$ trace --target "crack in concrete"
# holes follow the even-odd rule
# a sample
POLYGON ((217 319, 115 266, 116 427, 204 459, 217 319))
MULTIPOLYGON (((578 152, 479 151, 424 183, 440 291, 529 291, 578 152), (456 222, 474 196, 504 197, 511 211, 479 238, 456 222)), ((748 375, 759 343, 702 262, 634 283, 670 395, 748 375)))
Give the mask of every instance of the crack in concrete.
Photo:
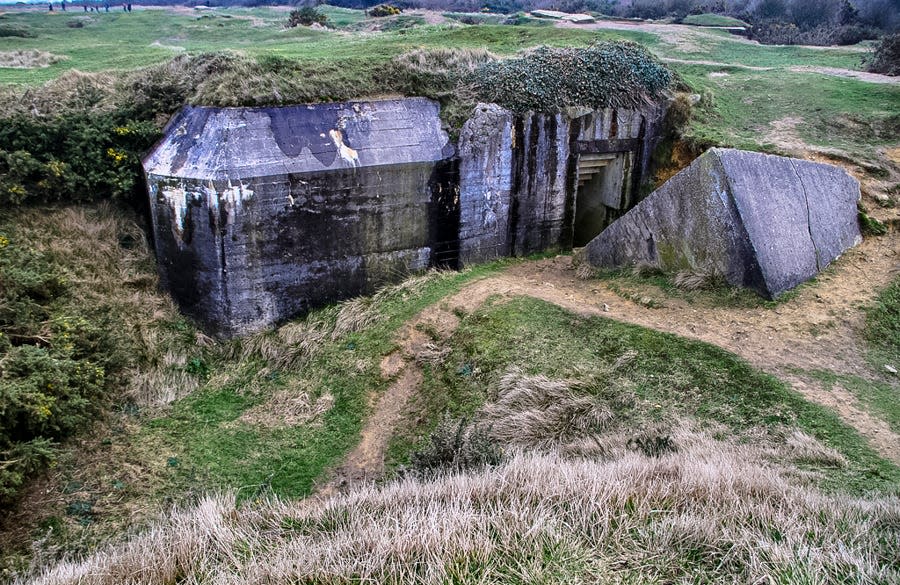
POLYGON ((796 175, 804 196, 807 214, 807 229, 812 246, 814 251, 817 273, 821 271, 822 268, 819 256, 819 251, 812 233, 811 224, 811 214, 808 193, 798 170, 793 160, 789 160, 790 164, 796 175))

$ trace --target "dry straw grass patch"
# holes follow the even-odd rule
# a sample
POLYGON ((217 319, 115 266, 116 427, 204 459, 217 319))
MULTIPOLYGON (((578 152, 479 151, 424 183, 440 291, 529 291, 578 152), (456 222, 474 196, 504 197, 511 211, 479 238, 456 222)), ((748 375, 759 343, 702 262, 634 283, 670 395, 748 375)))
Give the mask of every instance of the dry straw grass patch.
POLYGON ((68 57, 53 54, 49 52, 32 49, 30 50, 0 51, 0 68, 32 69, 33 68, 44 68, 66 59, 68 57))
POLYGON ((506 582, 524 579, 530 582, 651 583, 692 582, 741 583, 897 583, 900 578, 900 500, 894 495, 864 499, 830 495, 788 482, 777 469, 763 463, 754 445, 728 445, 695 433, 680 451, 656 458, 630 452, 611 460, 563 457, 553 453, 518 453, 502 466, 473 473, 448 474, 431 480, 409 478, 380 486, 364 486, 344 495, 294 502, 275 500, 237 505, 232 496, 208 497, 193 509, 176 511, 153 528, 123 544, 50 568, 34 580, 38 584, 215 583, 329 583, 353 581, 393 583, 506 582))
POLYGON ((112 204, 103 203, 98 205, 34 210, 17 214, 17 231, 27 233, 27 239, 40 250, 47 253, 64 269, 68 281, 73 285, 77 304, 85 310, 101 309, 115 320, 111 325, 130 347, 132 362, 125 375, 127 396, 140 406, 163 406, 188 394, 199 386, 199 379, 186 371, 187 361, 202 347, 214 342, 203 335, 172 329, 171 324, 182 322, 177 309, 169 296, 160 294, 149 243, 141 227, 112 204))

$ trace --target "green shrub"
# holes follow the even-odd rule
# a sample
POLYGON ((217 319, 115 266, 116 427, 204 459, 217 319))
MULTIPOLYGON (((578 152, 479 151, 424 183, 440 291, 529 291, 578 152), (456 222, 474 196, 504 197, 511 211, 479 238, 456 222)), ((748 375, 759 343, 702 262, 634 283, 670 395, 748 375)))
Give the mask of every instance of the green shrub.
POLYGON ((538 111, 551 112, 574 106, 597 108, 614 107, 637 107, 659 97, 672 83, 673 77, 670 71, 644 48, 634 43, 626 42, 601 42, 586 48, 570 48, 560 49, 541 47, 529 52, 518 58, 487 62, 478 67, 467 79, 470 89, 480 101, 496 103, 515 112, 538 111))
POLYGON ((140 156, 160 135, 155 123, 128 121, 116 113, 108 114, 68 114, 49 119, 20 115, 4 120, 0 128, 0 204, 45 203, 59 201, 85 201, 136 196, 140 186, 140 156))
POLYGON ((287 25, 290 28, 301 26, 310 26, 314 24, 325 25, 327 21, 327 16, 311 6, 305 6, 291 11, 289 17, 287 25))
POLYGON ((55 443, 87 425, 100 409, 107 394, 108 373, 122 368, 127 358, 122 345, 112 337, 113 324, 76 314, 64 308, 69 289, 66 278, 45 254, 23 246, 6 234, 0 234, 0 504, 12 500, 27 477, 52 462, 55 443))
POLYGON ((876 46, 872 55, 866 60, 867 70, 871 72, 887 75, 896 76, 900 75, 900 32, 883 37, 876 46))
POLYGON ((381 4, 368 9, 368 15, 374 17, 385 17, 398 15, 402 13, 402 9, 399 8, 390 4, 381 4))

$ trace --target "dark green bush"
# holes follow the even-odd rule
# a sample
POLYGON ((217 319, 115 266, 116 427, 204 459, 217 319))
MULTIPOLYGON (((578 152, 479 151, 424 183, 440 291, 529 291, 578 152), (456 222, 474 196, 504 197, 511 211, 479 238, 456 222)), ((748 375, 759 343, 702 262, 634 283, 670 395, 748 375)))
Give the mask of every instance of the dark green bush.
POLYGON ((0 504, 12 500, 26 478, 52 461, 55 443, 87 425, 102 407, 106 396, 109 374, 122 368, 128 358, 121 344, 112 337, 113 325, 97 318, 76 314, 65 308, 69 288, 65 277, 45 254, 23 246, 7 234, 0 234, 0 504))
POLYGON ((472 425, 465 419, 453 421, 445 417, 430 436, 428 444, 410 457, 410 469, 418 475, 428 475, 436 472, 449 470, 456 471, 479 468, 490 465, 498 465, 502 460, 502 451, 484 428, 472 425))
POLYGON ((317 9, 311 6, 305 6, 290 12, 287 26, 291 28, 299 26, 310 26, 314 24, 325 25, 327 21, 327 16, 318 11, 317 9))
POLYGON ((867 67, 868 71, 881 74, 895 76, 900 75, 900 32, 883 37, 876 46, 874 52, 871 57, 867 59, 867 67))
POLYGON ((129 121, 113 114, 68 114, 52 118, 39 118, 20 114, 7 119, 0 126, 0 205, 64 201, 88 201, 112 198, 124 198, 136 195, 140 185, 140 156, 160 135, 155 123, 129 121))
POLYGON ((561 49, 540 47, 518 58, 487 62, 477 68, 467 81, 473 94, 481 101, 496 103, 516 112, 537 111, 554 112, 567 107, 582 106, 594 108, 617 107, 637 107, 659 97, 674 81, 671 72, 644 48, 637 44, 628 42, 601 42, 586 48, 569 48, 561 49))

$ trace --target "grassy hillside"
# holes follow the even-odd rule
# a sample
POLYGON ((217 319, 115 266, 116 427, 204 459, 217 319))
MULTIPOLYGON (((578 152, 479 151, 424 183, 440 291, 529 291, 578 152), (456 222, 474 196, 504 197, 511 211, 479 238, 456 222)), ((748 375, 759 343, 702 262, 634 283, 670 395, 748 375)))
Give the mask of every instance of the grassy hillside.
MULTIPOLYGON (((670 582, 883 583, 900 581, 897 571, 900 472, 832 411, 806 401, 786 384, 722 349, 644 328, 574 314, 553 304, 511 294, 465 309, 449 305, 459 291, 522 260, 497 262, 458 273, 429 273, 365 298, 322 309, 271 331, 229 342, 211 340, 180 315, 158 287, 154 263, 139 216, 122 203, 0 209, 0 327, 28 340, 0 339, 0 375, 16 383, 19 410, 46 423, 66 404, 82 418, 55 430, 41 457, 50 469, 34 478, 0 522, 0 574, 5 578, 48 570, 46 582, 359 582, 670 582), (422 377, 387 438, 388 474, 378 485, 359 485, 340 495, 340 465, 358 443, 379 403, 399 379, 384 363, 406 351, 401 339, 413 330, 425 348, 405 359, 422 377), (30 360, 9 360, 27 340, 46 363, 66 362, 58 378, 44 379, 30 360), (437 310, 455 326, 449 332, 413 319, 423 310, 437 310), (105 359, 102 378, 73 391, 81 369, 105 359), (40 283, 58 283, 47 296, 40 283)), ((284 29, 285 9, 154 10, 104 13, 0 13, 0 52, 47 67, 0 68, 0 88, 8 109, 27 118, 17 149, 44 135, 59 112, 70 120, 53 131, 87 146, 75 171, 123 198, 133 186, 114 174, 93 177, 91 169, 131 170, 169 112, 188 99, 227 104, 339 99, 435 89, 418 78, 404 87, 393 59, 435 55, 430 49, 474 49, 441 55, 471 63, 541 45, 567 47, 621 39, 640 42, 680 74, 682 91, 700 96, 678 141, 658 157, 677 169, 700 147, 715 144, 820 157, 853 164, 868 191, 883 194, 881 216, 893 215, 900 173, 893 149, 900 148, 900 86, 827 75, 815 68, 860 69, 860 50, 759 46, 719 31, 647 32, 488 23, 465 26, 465 15, 372 19, 357 11, 325 6, 334 30, 284 29), (228 55, 173 59, 213 51, 228 55)), ((840 384, 870 413, 898 429, 894 379, 812 372, 825 387, 840 384)), ((867 309, 873 364, 897 365, 896 282, 867 309)), ((100 197, 73 179, 57 186, 40 183, 39 202, 100 197)), ((623 299, 642 299, 639 280, 621 281, 623 299)), ((4 121, 4 137, 20 127, 4 121)))

